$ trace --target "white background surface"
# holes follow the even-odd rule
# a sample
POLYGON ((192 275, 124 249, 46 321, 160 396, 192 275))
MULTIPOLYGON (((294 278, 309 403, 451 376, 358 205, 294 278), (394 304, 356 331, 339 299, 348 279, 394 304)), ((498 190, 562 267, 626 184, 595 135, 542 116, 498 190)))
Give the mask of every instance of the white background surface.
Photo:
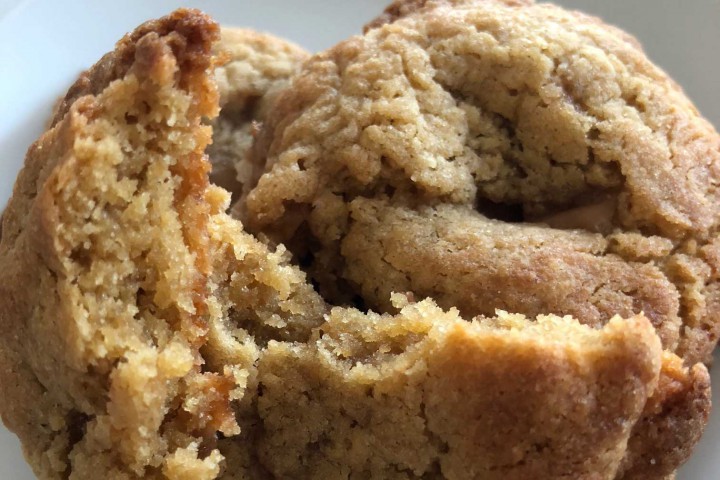
MULTIPOLYGON (((54 100, 61 95, 81 70, 88 67, 112 46, 121 35, 146 19, 163 15, 180 6, 193 6, 203 9, 225 24, 251 27, 284 36, 312 50, 325 48, 348 36, 359 32, 362 24, 381 11, 388 0, 207 0, 203 1, 139 0, 108 1, 0 0, 0 209, 4 206, 27 148, 41 132, 54 100)), ((666 69, 683 86, 702 111, 718 128, 720 117, 720 0, 557 0, 560 4, 597 14, 631 32, 642 41, 650 57, 666 69)), ((689 464, 681 470, 677 480, 720 480, 720 413, 712 415, 709 428, 689 464)), ((29 480, 34 478, 25 464, 14 436, 0 425, 0 480, 29 480)), ((713 371, 715 390, 720 390, 720 367, 713 371)), ((720 395, 715 393, 715 404, 720 403, 720 395)))

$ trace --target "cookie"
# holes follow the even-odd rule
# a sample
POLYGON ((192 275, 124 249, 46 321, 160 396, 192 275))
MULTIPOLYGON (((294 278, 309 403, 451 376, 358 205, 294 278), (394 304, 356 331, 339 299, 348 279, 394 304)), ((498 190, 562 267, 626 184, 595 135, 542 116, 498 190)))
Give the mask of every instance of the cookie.
MULTIPOLYGON (((20 438, 30 464, 40 478, 178 479, 319 478, 666 478, 687 457, 707 420, 710 405, 708 372, 702 364, 689 367, 663 343, 668 341, 656 319, 639 313, 591 321, 550 314, 528 315, 500 311, 478 316, 471 312, 481 301, 443 308, 431 299, 418 300, 412 291, 391 294, 383 314, 330 303, 318 293, 283 245, 268 246, 261 238, 306 231, 304 206, 253 236, 227 213, 231 194, 209 182, 210 162, 204 153, 220 103, 215 85, 219 27, 195 10, 181 10, 141 26, 78 80, 58 107, 53 125, 30 149, 4 217, 0 255, 0 416, 20 438)), ((349 237, 354 222, 361 226, 355 242, 373 270, 376 242, 384 243, 390 227, 447 230, 455 243, 455 210, 467 221, 468 204, 420 201, 425 197, 398 187, 395 196, 383 185, 383 196, 325 197, 325 213, 346 211, 347 221, 333 224, 340 238, 349 237)), ((577 259, 598 254, 610 240, 594 232, 570 232, 577 259)), ((666 239, 639 234, 638 242, 615 241, 639 258, 666 246, 666 239)), ((654 264, 635 270, 618 260, 619 282, 636 274, 665 285, 654 264)), ((290 245, 319 255, 301 258, 304 266, 334 260, 292 234, 290 245)), ((567 237, 539 225, 541 243, 560 248, 567 237)), ((373 301, 363 288, 348 291, 340 281, 335 289, 358 304, 373 301)), ((655 306, 658 285, 641 283, 644 301, 655 306)), ((417 234, 409 248, 439 254, 417 234)), ((512 225, 495 221, 512 240, 512 225)), ((258 138, 252 152, 260 151, 269 138, 258 138)), ((285 108, 283 92, 272 108, 285 108)), ((328 278, 339 271, 328 263, 328 278)))
POLYGON ((242 185, 251 181, 252 168, 247 162, 246 154, 251 147, 254 133, 265 118, 268 109, 276 95, 289 81, 290 77, 309 54, 299 47, 287 41, 268 34, 240 28, 222 27, 218 52, 226 56, 227 63, 218 67, 215 72, 220 98, 221 113, 213 122, 213 141, 208 150, 212 165, 211 181, 231 192, 237 197, 241 195, 242 185))

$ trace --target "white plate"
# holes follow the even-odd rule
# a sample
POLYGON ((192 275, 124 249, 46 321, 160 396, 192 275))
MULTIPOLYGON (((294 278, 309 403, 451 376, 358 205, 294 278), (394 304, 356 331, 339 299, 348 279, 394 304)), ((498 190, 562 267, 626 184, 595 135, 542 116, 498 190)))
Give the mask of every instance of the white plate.
MULTIPOLYGON (((41 132, 54 100, 63 92, 81 70, 88 67, 112 46, 121 35, 146 19, 160 16, 179 6, 193 6, 203 9, 225 24, 251 27, 282 35, 312 50, 325 48, 350 35, 359 32, 363 23, 376 15, 389 0, 265 0, 261 1, 243 0, 214 1, 126 0, 116 2, 36 0, 0 0, 0 209, 5 204, 27 148, 41 132)), ((720 95, 716 94, 719 62, 704 60, 715 59, 720 40, 716 23, 720 13, 720 3, 716 0, 696 0, 689 2, 638 0, 631 2, 598 2, 594 0, 565 0, 563 4, 595 11, 631 30, 645 40, 650 54, 672 72, 716 125, 720 122, 720 95)), ((707 431, 693 458, 681 471, 679 480, 707 480, 720 478, 720 415, 714 415, 707 431)), ((15 437, 0 425, 0 479, 29 480, 34 478, 24 462, 15 437)), ((720 385, 720 368, 713 373, 714 385, 720 385)))

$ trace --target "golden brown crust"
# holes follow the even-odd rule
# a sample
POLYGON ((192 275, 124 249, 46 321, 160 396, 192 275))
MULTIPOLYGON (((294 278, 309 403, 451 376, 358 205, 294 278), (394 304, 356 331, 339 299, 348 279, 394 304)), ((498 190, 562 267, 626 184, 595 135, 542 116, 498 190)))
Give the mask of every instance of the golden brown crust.
MULTIPOLYGON (((503 224, 461 207, 444 206, 417 211, 388 206, 385 202, 360 199, 351 202, 351 225, 340 249, 348 259, 343 276, 358 283, 364 298, 385 299, 394 288, 424 296, 430 291, 444 308, 457 307, 460 311, 490 314, 494 308, 507 308, 510 304, 520 312, 551 311, 571 315, 597 327, 604 323, 603 318, 617 313, 629 316, 636 307, 648 315, 666 347, 677 340, 679 323, 668 321, 677 309, 677 292, 658 268, 645 263, 628 262, 608 252, 609 246, 601 235, 584 232, 551 230, 537 226, 503 224), (572 282, 571 278, 584 280, 567 290, 556 287, 572 282), (557 286, 548 290, 549 283, 557 286), (522 281, 523 289, 516 287, 522 281)), ((688 371, 674 355, 674 363, 664 364, 659 388, 644 411, 641 423, 636 426, 630 440, 630 452, 624 463, 629 466, 624 478, 660 478, 670 474, 689 457, 707 422, 710 405, 710 385, 706 369, 699 363, 688 371)))
POLYGON ((456 308, 466 316, 492 315, 497 308, 528 315, 544 312, 573 316, 588 325, 599 327, 615 315, 630 316, 637 311, 643 311, 656 328, 665 348, 673 348, 679 339, 678 292, 659 269, 651 264, 627 261, 609 252, 608 243, 602 235, 574 230, 556 230, 537 225, 512 224, 489 219, 468 207, 447 205, 416 210, 390 205, 387 201, 358 199, 350 203, 350 224, 339 248, 346 261, 341 274, 356 286, 367 303, 384 311, 390 310, 390 294, 395 291, 412 292, 420 298, 431 297, 443 308, 456 308))
MULTIPOLYGON (((467 0, 395 0, 387 6, 384 11, 370 22, 364 26, 363 30, 366 34, 370 29, 385 25, 425 9, 430 9, 440 4, 450 5, 463 3, 467 0)), ((533 0, 483 0, 489 2, 495 2, 510 6, 525 6, 533 4, 533 0)))
POLYGON ((690 457, 693 446, 697 443, 708 420, 711 408, 710 379, 706 369, 701 363, 689 368, 683 366, 681 360, 677 357, 666 354, 663 359, 658 388, 644 409, 643 415, 636 426, 628 445, 628 452, 617 478, 626 480, 635 479, 655 479, 668 477, 674 474, 675 469, 690 457))
MULTIPOLYGON (((210 57, 208 48, 217 41, 218 28, 211 18, 205 15, 197 15, 197 10, 179 9, 166 17, 146 22, 125 36, 115 45, 115 49, 107 54, 91 68, 82 73, 55 108, 50 126, 57 124, 69 110, 73 103, 79 98, 86 95, 98 95, 111 81, 123 77, 136 62, 146 62, 150 65, 158 60, 148 53, 144 58, 136 55, 138 41, 147 35, 164 37, 166 43, 180 62, 180 66, 184 73, 181 87, 189 89, 208 87, 206 77, 210 57)), ((207 104, 199 107, 208 108, 207 104)))

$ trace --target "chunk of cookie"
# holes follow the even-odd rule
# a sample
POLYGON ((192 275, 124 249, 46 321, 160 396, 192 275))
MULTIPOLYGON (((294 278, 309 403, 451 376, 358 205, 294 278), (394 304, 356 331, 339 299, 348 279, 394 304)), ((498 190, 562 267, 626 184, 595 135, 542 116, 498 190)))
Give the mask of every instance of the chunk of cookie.
POLYGON ((260 460, 276 478, 346 478, 352 475, 363 478, 523 479, 528 478, 612 478, 625 453, 627 439, 651 392, 655 391, 660 365, 660 345, 649 322, 641 316, 624 321, 616 318, 599 332, 568 318, 548 316, 532 320, 502 312, 496 317, 467 322, 454 311, 444 312, 428 300, 404 306, 398 316, 365 315, 358 311, 337 308, 332 311, 317 340, 306 345, 271 343, 261 356, 258 370, 263 395, 257 399, 263 427, 258 439, 260 460))
POLYGON ((29 462, 41 478, 90 478, 101 473, 104 478, 141 478, 149 471, 165 472, 170 479, 179 462, 197 473, 196 478, 214 478, 220 470, 220 453, 206 444, 206 436, 220 430, 230 435, 238 429, 228 401, 234 378, 202 371, 198 350, 207 335, 206 277, 210 272, 207 241, 207 204, 200 201, 208 185, 203 151, 212 133, 200 120, 217 112, 216 90, 208 74, 214 68, 211 50, 220 30, 207 16, 193 10, 180 10, 169 16, 146 24, 125 38, 72 88, 58 110, 55 125, 31 147, 5 214, 0 252, 2 301, 0 316, 4 335, 0 344, 3 421, 19 435, 29 462))

